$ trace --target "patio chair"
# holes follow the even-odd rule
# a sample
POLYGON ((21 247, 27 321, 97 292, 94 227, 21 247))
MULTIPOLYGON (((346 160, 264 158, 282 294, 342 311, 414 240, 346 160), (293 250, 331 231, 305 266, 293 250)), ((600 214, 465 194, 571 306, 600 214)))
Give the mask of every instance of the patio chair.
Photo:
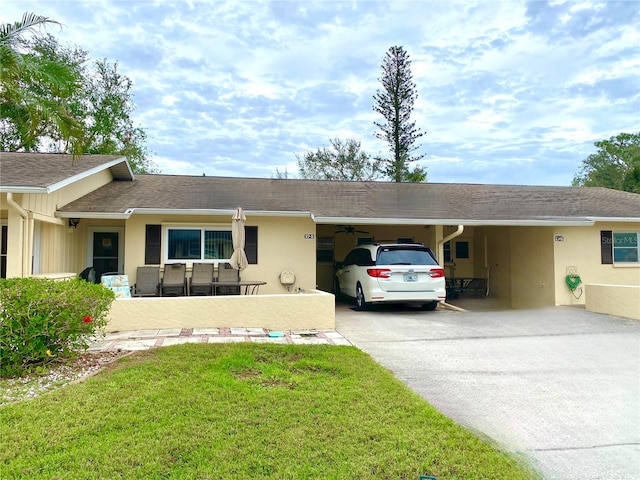
MULTIPOLYGON (((218 273, 218 282, 240 282, 239 271, 234 269, 233 268, 230 263, 219 264, 218 273)), ((216 295, 240 295, 240 286, 224 285, 220 285, 216 287, 216 295)))
POLYGON ((160 267, 154 266, 141 266, 137 268, 136 282, 133 286, 132 292, 133 296, 139 297, 150 296, 158 296, 159 292, 160 276, 160 267))
POLYGON ((116 274, 108 275, 106 274, 101 276, 101 283, 104 287, 108 288, 114 292, 116 298, 131 298, 131 289, 129 283, 128 275, 120 274, 116 274))
POLYGON ((193 266, 189 286, 189 295, 212 295, 213 293, 212 288, 214 265, 210 263, 194 263, 193 266))
POLYGON ((98 281, 96 271, 94 267, 87 267, 79 274, 79 278, 86 281, 90 283, 98 283, 98 281))
POLYGON ((160 288, 160 292, 162 296, 174 296, 187 295, 186 263, 175 263, 173 264, 165 264, 164 273, 160 288))

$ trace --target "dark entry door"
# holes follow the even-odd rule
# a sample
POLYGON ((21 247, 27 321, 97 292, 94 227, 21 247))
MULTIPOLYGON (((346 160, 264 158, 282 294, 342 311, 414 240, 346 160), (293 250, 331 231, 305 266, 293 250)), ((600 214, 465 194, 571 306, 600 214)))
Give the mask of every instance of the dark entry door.
POLYGON ((96 271, 96 278, 99 279, 102 274, 110 272, 118 272, 119 260, 118 254, 119 250, 119 232, 94 232, 93 237, 93 266, 96 271))

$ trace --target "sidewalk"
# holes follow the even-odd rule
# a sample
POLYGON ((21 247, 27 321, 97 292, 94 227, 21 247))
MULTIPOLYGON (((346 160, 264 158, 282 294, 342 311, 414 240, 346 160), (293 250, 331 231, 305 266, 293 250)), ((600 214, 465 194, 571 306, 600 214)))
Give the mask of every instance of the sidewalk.
POLYGON ((319 344, 351 346, 352 344, 339 333, 335 331, 326 331, 306 330, 283 332, 275 332, 260 328, 194 328, 192 329, 168 329, 125 331, 108 333, 102 337, 97 338, 89 347, 88 352, 99 352, 119 350, 131 351, 144 350, 151 348, 189 343, 218 343, 247 342, 281 344, 319 344))

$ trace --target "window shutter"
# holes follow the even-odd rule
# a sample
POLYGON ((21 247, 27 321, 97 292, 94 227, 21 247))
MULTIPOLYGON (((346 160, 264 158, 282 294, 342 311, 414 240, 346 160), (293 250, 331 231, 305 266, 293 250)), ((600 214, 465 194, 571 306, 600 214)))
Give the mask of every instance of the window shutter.
POLYGON ((247 258, 249 264, 258 264, 258 226, 245 226, 245 251, 247 258))
POLYGON ((612 231, 601 231, 601 264, 613 264, 613 250, 612 231))
POLYGON ((161 265, 161 225, 146 225, 145 252, 145 265, 161 265))

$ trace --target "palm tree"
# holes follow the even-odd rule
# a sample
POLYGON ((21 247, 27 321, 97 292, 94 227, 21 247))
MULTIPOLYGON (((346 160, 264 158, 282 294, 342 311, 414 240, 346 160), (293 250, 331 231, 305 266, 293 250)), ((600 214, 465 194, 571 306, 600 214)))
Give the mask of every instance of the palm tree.
POLYGON ((81 124, 70 115, 65 105, 66 101, 79 86, 79 79, 74 70, 64 63, 44 58, 31 50, 25 35, 47 24, 61 25, 60 23, 43 16, 25 12, 20 22, 10 23, 0 25, 0 147, 6 151, 38 151, 39 138, 56 130, 76 157, 82 153, 83 128, 81 124))

